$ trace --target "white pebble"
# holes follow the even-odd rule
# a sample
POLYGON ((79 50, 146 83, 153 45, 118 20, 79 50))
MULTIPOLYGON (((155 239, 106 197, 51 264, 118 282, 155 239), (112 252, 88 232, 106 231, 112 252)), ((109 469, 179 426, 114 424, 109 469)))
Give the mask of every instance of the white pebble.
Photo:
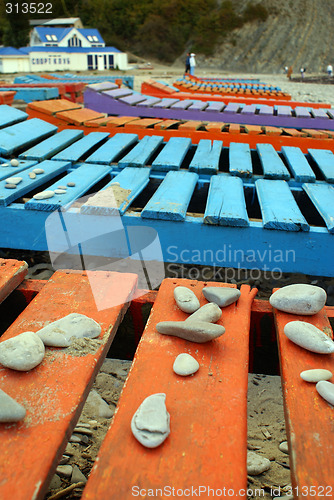
POLYGON ((9 165, 9 163, 3 163, 2 162, 1 167, 8 167, 9 165))
POLYGON ((57 189, 67 190, 67 186, 57 186, 57 189))
POLYGON ((43 174, 45 173, 44 169, 40 168, 34 168, 33 171, 34 173, 39 174, 43 174))
POLYGON ((328 380, 332 377, 332 373, 328 370, 322 369, 309 369, 311 370, 306 370, 300 373, 301 378, 305 381, 309 382, 316 383, 322 380, 328 380))
POLYGON ((47 199, 51 198, 55 195, 54 191, 50 190, 45 190, 47 191, 43 191, 34 195, 33 198, 37 200, 47 199))
POLYGON ((215 303, 220 307, 225 307, 237 301, 241 294, 240 290, 232 288, 224 287, 203 287, 203 294, 208 301, 215 303))
POLYGON ((9 183, 5 184, 5 188, 8 189, 15 189, 17 188, 16 184, 12 184, 9 183))
POLYGON ((29 178, 34 179, 36 178, 36 173, 34 172, 30 172, 29 174, 29 178))
POLYGON ((12 398, 6 393, 0 389, 0 422, 6 423, 9 422, 16 422, 22 420, 25 416, 26 412, 25 408, 12 398))
POLYGON ((157 324, 156 327, 157 331, 162 334, 175 336, 196 343, 204 343, 215 339, 224 334, 225 328, 220 325, 202 321, 165 321, 157 324))
POLYGON ((301 321, 291 321, 285 325, 284 330, 285 335, 293 342, 301 347, 313 352, 325 354, 334 353, 334 342, 323 332, 312 324, 301 321))
POLYGON ((15 184, 16 185, 23 181, 22 177, 8 177, 6 180, 7 183, 11 184, 15 184))
POLYGON ((327 299, 327 293, 321 288, 313 285, 303 284, 294 284, 283 287, 272 294, 269 300, 270 304, 275 308, 282 311, 295 314, 310 315, 316 314, 318 312, 324 307, 327 299))
POLYGON ((72 313, 45 326, 44 328, 40 329, 37 333, 46 346, 62 347, 66 347, 70 346, 72 338, 95 338, 99 336, 101 332, 101 326, 94 320, 84 315, 76 313, 72 313))
POLYGON ((316 385, 316 389, 319 394, 324 399, 329 403, 334 406, 334 384, 328 381, 319 381, 316 385))
POLYGON ((45 348, 43 343, 37 334, 31 331, 27 331, 0 343, 0 363, 5 367, 20 371, 29 371, 41 363, 45 354, 45 348))
POLYGON ((57 194, 66 194, 67 192, 66 190, 57 188, 57 189, 54 190, 54 193, 57 194))
POLYGON ((286 454, 289 454, 288 442, 286 441, 282 441, 284 442, 281 442, 279 446, 279 450, 286 454))
POLYGON ((16 159, 12 159, 11 158, 10 163, 12 167, 17 167, 19 165, 19 161, 16 159))
POLYGON ((252 451, 247 451, 247 474, 254 476, 258 475, 266 471, 270 468, 270 461, 266 458, 252 451))
POLYGON ((196 359, 187 353, 180 353, 176 358, 173 365, 173 371, 177 374, 183 376, 187 376, 193 374, 197 372, 199 368, 199 364, 196 359))
POLYGON ((192 314, 185 320, 186 322, 193 321, 201 321, 214 323, 218 321, 222 315, 222 312, 220 308, 217 304, 213 303, 207 303, 192 314))
POLYGON ((76 185, 77 184, 73 182, 69 182, 68 181, 67 186, 71 187, 75 187, 76 185))
POLYGON ((144 446, 150 448, 154 448, 162 444, 168 436, 170 432, 170 416, 165 405, 166 395, 163 393, 158 393, 147 397, 138 408, 131 421, 131 430, 136 439, 144 446))
POLYGON ((183 311, 187 313, 192 313, 199 309, 200 304, 198 299, 192 290, 186 287, 182 286, 177 286, 174 290, 174 298, 179 308, 183 311))

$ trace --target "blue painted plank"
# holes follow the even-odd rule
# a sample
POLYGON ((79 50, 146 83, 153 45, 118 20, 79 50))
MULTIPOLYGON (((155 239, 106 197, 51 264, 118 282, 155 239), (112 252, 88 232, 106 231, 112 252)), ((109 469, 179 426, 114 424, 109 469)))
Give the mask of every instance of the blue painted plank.
POLYGON ((91 155, 86 159, 86 163, 95 163, 108 165, 112 163, 115 159, 121 155, 124 150, 133 145, 138 141, 138 135, 136 134, 117 133, 91 155))
POLYGON ((137 104, 137 106, 145 107, 149 107, 160 102, 161 102, 161 98, 155 97, 144 96, 147 98, 144 100, 137 104))
POLYGON ((170 171, 168 173, 155 193, 143 209, 141 214, 141 218, 160 219, 178 221, 184 221, 186 216, 187 209, 189 204, 198 179, 198 174, 192 172, 176 171, 170 171))
POLYGON ((171 137, 157 157, 152 163, 152 170, 164 171, 175 170, 179 170, 184 159, 192 143, 190 138, 171 137))
POLYGON ((52 157, 53 160, 62 161, 67 161, 76 162, 86 155, 90 153, 92 149, 103 143, 109 137, 109 133, 101 132, 91 132, 67 148, 63 150, 56 155, 52 157))
POLYGON ((194 100, 186 99, 182 100, 181 100, 171 105, 171 109, 186 109, 190 107, 194 102, 194 100))
POLYGON ((28 116, 27 113, 15 108, 8 105, 0 105, 0 129, 4 128, 19 122, 26 120, 28 116))
POLYGON ((65 129, 27 150, 19 155, 19 158, 24 159, 41 161, 50 158, 79 139, 83 137, 84 134, 82 130, 75 130, 65 129))
POLYGON ((282 146, 281 151, 286 160, 291 171, 294 177, 297 182, 313 182, 317 179, 307 160, 305 156, 300 149, 301 148, 296 147, 282 146))
POLYGON ((164 98, 159 101, 152 106, 154 108, 168 108, 172 105, 180 101, 178 100, 180 99, 170 98, 164 98))
POLYGON ((264 177, 270 179, 282 179, 286 180, 290 179, 290 175, 282 160, 279 158, 278 154, 274 148, 271 144, 257 144, 257 151, 262 165, 264 177))
POLYGON ((132 106, 136 105, 141 102, 146 100, 146 96, 139 94, 134 94, 126 96, 123 97, 119 97, 118 100, 124 103, 132 106))
POLYGON ((287 183, 282 180, 276 180, 259 179, 255 183, 259 202, 262 214, 263 227, 267 229, 274 229, 288 231, 309 231, 310 227, 300 210, 293 196, 287 183))
POLYGON ((227 175, 219 175, 211 178, 208 196, 207 203, 204 215, 204 222, 207 224, 217 224, 226 226, 245 227, 249 226, 249 222, 244 195, 243 183, 240 178, 227 175))
POLYGON ((334 233, 334 188, 330 185, 323 183, 316 183, 312 184, 308 183, 304 183, 302 187, 310 198, 320 214, 324 220, 328 230, 330 233, 334 233))
POLYGON ((101 93, 108 96, 115 98, 123 97, 128 96, 133 94, 133 91, 130 89, 120 88, 116 88, 118 89, 102 91, 101 93))
POLYGON ((301 118, 311 118, 312 116, 307 107, 301 106, 297 106, 296 108, 295 106, 294 112, 296 116, 296 117, 301 118))
POLYGON ((324 176, 327 182, 334 183, 334 156, 333 152, 329 150, 315 149, 308 149, 308 152, 314 160, 324 176))
POLYGON ((100 83, 90 84, 85 87, 88 88, 89 88, 98 92, 101 91, 110 90, 114 90, 118 88, 119 88, 118 85, 112 82, 102 82, 100 83))
POLYGON ((242 106, 240 103, 231 102, 230 101, 224 109, 223 112, 226 113, 232 113, 234 114, 238 112, 242 106))
POLYGON ((208 106, 208 104, 209 103, 198 100, 196 101, 194 101, 188 108, 188 110, 192 110, 196 111, 201 110, 205 110, 208 106))
POLYGON ((318 118, 326 120, 328 120, 330 119, 328 114, 326 110, 322 108, 312 108, 311 113, 314 118, 318 118))
POLYGON ((223 142, 215 140, 213 142, 208 139, 201 139, 198 145, 194 156, 189 166, 189 170, 195 172, 199 174, 216 174, 219 170, 219 163, 223 142))
POLYGON ((273 116, 274 112, 274 110, 273 106, 265 105, 260 105, 259 108, 259 115, 272 116, 273 116))
POLYGON ((143 190, 149 182, 150 169, 145 167, 141 168, 130 167, 126 167, 110 182, 100 191, 81 207, 81 213, 88 214, 107 215, 124 214, 128 207, 143 190))
POLYGON ((39 101, 51 99, 55 99, 59 98, 59 89, 56 87, 37 87, 33 88, 29 87, 15 87, 9 88, 8 86, 5 90, 0 88, 0 90, 12 91, 11 90, 16 92, 15 99, 24 101, 27 103, 34 101, 39 101))
POLYGON ((17 123, 4 129, 0 130, 0 154, 7 156, 11 155, 11 154, 46 138, 56 133, 57 127, 37 118, 32 118, 32 119, 17 123))
POLYGON ((229 171, 231 175, 236 175, 242 177, 251 177, 253 172, 252 162, 251 157, 251 153, 249 145, 245 143, 230 143, 229 152, 229 171))
POLYGON ((9 177, 14 177, 18 176, 19 173, 37 164, 37 161, 31 161, 17 160, 19 161, 19 165, 15 167, 11 166, 10 161, 0 162, 0 181, 5 179, 9 177))
POLYGON ((214 101, 207 101, 208 107, 204 110, 207 111, 215 113, 219 113, 222 109, 226 107, 225 103, 224 102, 214 101))
POLYGON ((18 184, 16 189, 9 189, 5 188, 6 180, 0 182, 0 205, 6 206, 30 192, 54 178, 62 173, 70 166, 70 162, 57 162, 46 160, 38 165, 38 168, 42 168, 45 172, 42 174, 38 174, 34 180, 29 177, 29 173, 33 169, 27 169, 24 171, 20 172, 19 177, 22 177, 22 181, 18 184))
POLYGON ((244 114, 254 115, 257 109, 258 109, 258 105, 256 104, 247 104, 249 105, 245 105, 241 110, 241 113, 244 114))
POLYGON ((277 116, 284 117, 290 117, 291 115, 292 109, 290 106, 278 105, 276 106, 274 106, 274 110, 276 110, 277 114, 277 116))
POLYGON ((101 179, 102 179, 110 173, 112 169, 108 166, 92 164, 84 164, 71 172, 53 184, 46 189, 53 191, 60 186, 67 186, 68 181, 75 184, 75 186, 68 186, 65 194, 56 194, 52 198, 41 200, 32 199, 25 203, 25 209, 31 210, 48 211, 54 211, 73 202, 82 196, 101 179))
POLYGON ((119 168, 131 167, 141 167, 145 165, 148 161, 152 155, 158 148, 163 141, 163 137, 159 136, 144 136, 142 140, 120 161, 118 163, 119 168))

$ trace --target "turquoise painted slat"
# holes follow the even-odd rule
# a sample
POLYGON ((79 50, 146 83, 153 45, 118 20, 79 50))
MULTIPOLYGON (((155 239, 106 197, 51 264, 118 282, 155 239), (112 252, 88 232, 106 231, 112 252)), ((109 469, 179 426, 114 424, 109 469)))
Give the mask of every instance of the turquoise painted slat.
POLYGON ((276 180, 259 179, 255 183, 259 202, 262 214, 263 227, 267 229, 274 229, 288 231, 309 231, 310 227, 301 212, 293 196, 287 183, 282 180, 276 180))
POLYGON ((111 172, 112 168, 103 165, 89 164, 83 164, 83 165, 74 170, 47 188, 49 190, 53 191, 60 186, 67 186, 68 181, 75 184, 73 187, 68 186, 65 194, 57 194, 53 197, 48 199, 40 200, 30 199, 25 205, 25 209, 44 211, 54 211, 73 202, 82 196, 100 180, 102 179, 111 172))
POLYGON ((184 221, 186 216, 187 209, 197 182, 199 175, 193 172, 171 171, 168 173, 155 193, 143 209, 141 215, 142 218, 160 219, 178 221, 184 221))
POLYGON ((9 177, 16 176, 21 172, 36 165, 38 163, 35 161, 30 161, 18 160, 20 164, 16 167, 11 166, 9 162, 10 161, 3 162, 5 163, 0 163, 0 181, 5 179, 9 177))
POLYGON ((87 214, 104 215, 112 215, 120 213, 122 216, 129 206, 134 200, 143 190, 149 182, 150 168, 144 167, 140 168, 132 167, 126 167, 92 199, 81 207, 81 213, 87 214), (109 200, 105 198, 108 197, 108 189, 110 193, 109 200))
POLYGON ((194 156, 189 166, 189 170, 196 172, 200 174, 216 174, 219 170, 219 161, 222 148, 224 142, 215 140, 213 142, 208 139, 201 139, 199 143, 194 156))
POLYGON ((157 157, 152 163, 152 170, 164 171, 175 170, 179 170, 186 154, 191 146, 191 138, 171 137, 157 157))
POLYGON ((294 177, 297 182, 313 182, 317 179, 307 160, 300 148, 296 147, 282 146, 281 151, 285 158, 294 177))
POLYGON ((138 136, 135 134, 117 133, 91 155, 86 159, 86 163, 95 163, 108 165, 114 161, 118 157, 119 157, 124 150, 138 141, 138 136))
POLYGON ((142 140, 120 161, 118 163, 118 168, 133 167, 143 167, 147 163, 149 159, 152 155, 157 149, 163 141, 163 137, 159 136, 144 136, 142 140))
POLYGON ((308 149, 308 152, 314 160, 319 168, 323 174, 327 182, 334 183, 334 156, 333 152, 329 150, 313 149, 308 149))
POLYGON ((29 146, 50 136, 57 132, 57 127, 37 118, 32 118, 32 119, 17 123, 4 129, 0 130, 0 154, 8 156, 19 150, 29 146))
POLYGON ((30 179, 29 174, 32 170, 28 169, 20 173, 19 177, 22 177, 22 181, 18 184, 16 189, 9 189, 5 188, 6 181, 0 181, 0 205, 6 206, 30 192, 54 178, 62 173, 70 166, 70 162, 57 162, 46 160, 37 166, 43 169, 45 173, 36 175, 36 179, 30 179))
POLYGON ((83 137, 84 134, 82 130, 75 130, 65 129, 38 144, 19 155, 19 158, 26 159, 42 161, 51 157, 67 147, 72 144, 79 139, 83 137))
POLYGON ((249 222, 244 195, 243 182, 239 177, 234 177, 227 175, 219 175, 211 178, 207 202, 204 217, 204 222, 208 224, 217 224, 227 226, 245 227, 249 226, 249 222))
POLYGON ((253 172, 250 148, 248 144, 238 143, 230 143, 229 152, 229 171, 231 175, 236 175, 242 177, 251 177, 253 172))
POLYGON ((95 132, 91 132, 78 141, 56 155, 52 157, 52 160, 67 161, 76 162, 86 155, 90 153, 92 149, 96 147, 103 142, 109 137, 108 133, 95 132))
POLYGON ((290 175, 287 169, 275 150, 271 144, 257 144, 257 150, 262 165, 264 177, 270 179, 281 179, 288 180, 290 179, 290 175))
POLYGON ((26 120, 28 116, 28 114, 20 110, 8 105, 0 105, 0 129, 4 128, 19 122, 26 120))
POLYGON ((330 185, 323 183, 314 183, 316 184, 305 183, 302 187, 310 198, 325 222, 328 230, 330 233, 334 233, 334 188, 330 185))

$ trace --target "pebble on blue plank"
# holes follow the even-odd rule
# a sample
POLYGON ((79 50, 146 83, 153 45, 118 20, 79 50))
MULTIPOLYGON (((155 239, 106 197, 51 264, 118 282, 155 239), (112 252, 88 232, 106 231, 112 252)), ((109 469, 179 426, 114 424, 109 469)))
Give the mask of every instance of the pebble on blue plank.
POLYGON ((43 191, 34 195, 33 198, 37 200, 47 199, 51 198, 55 195, 54 191, 48 190, 44 191, 43 191))
POLYGON ((143 401, 133 416, 131 423, 131 429, 134 436, 142 445, 148 448, 155 448, 163 443, 170 433, 170 416, 166 408, 165 402, 166 398, 166 394, 162 393, 157 393, 149 396, 143 401))
POLYGON ((182 286, 177 286, 174 290, 174 298, 179 308, 184 312, 188 313, 192 313, 199 309, 200 304, 198 299, 192 290, 186 287, 182 286))
POLYGON ((14 184, 16 185, 23 181, 22 177, 9 177, 5 179, 8 184, 14 184))
POLYGON ((38 175, 43 174, 45 173, 44 169, 40 168, 34 168, 33 171, 35 173, 38 175))
POLYGON ((270 304, 275 308, 282 311, 294 314, 309 315, 315 314, 323 308, 327 299, 327 295, 324 289, 313 285, 303 284, 293 284, 281 288, 272 294, 269 300, 270 304))
POLYGON ((16 159, 11 159, 10 161, 10 165, 13 167, 17 167, 19 165, 19 161, 16 159))

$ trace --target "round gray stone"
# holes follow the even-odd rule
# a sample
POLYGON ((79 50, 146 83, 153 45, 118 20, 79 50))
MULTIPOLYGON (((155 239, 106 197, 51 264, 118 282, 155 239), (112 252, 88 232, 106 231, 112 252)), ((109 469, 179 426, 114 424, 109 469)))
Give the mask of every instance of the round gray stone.
POLYGON ((192 290, 186 287, 182 286, 177 286, 174 290, 174 298, 179 308, 183 311, 187 313, 192 313, 199 309, 200 304, 198 299, 192 290))
POLYGON ((173 371, 177 374, 183 376, 188 376, 197 372, 199 368, 199 364, 196 359, 187 353, 180 353, 176 358, 173 365, 173 371))
POLYGON ((5 188, 8 189, 15 189, 17 188, 16 184, 7 183, 6 185, 5 183, 5 188))
POLYGON ((29 178, 34 179, 36 178, 36 173, 34 172, 30 172, 29 174, 29 178))
POLYGON ((76 183, 74 182, 68 182, 67 185, 69 187, 75 187, 76 185, 76 183))
POLYGON ((23 180, 22 177, 16 176, 18 177, 16 177, 12 176, 14 177, 9 177, 4 180, 9 184, 13 184, 18 185, 23 180))
POLYGON ((0 363, 5 367, 20 371, 29 371, 41 363, 45 354, 45 347, 39 336, 35 332, 27 331, 0 343, 0 363))
POLYGON ((217 304, 213 303, 208 303, 201 307, 187 318, 185 321, 187 322, 192 321, 201 321, 213 323, 217 322, 220 318, 222 314, 222 312, 220 308, 217 304))
POLYGON ((301 321, 291 321, 285 325, 284 330, 285 335, 294 343, 310 351, 323 354, 329 354, 334 352, 334 342, 323 332, 312 324, 301 321))
POLYGON ((279 443, 279 450, 286 454, 289 454, 288 442, 286 441, 279 443))
POLYGON ((232 288, 222 287, 203 287, 203 294, 208 301, 215 303, 220 307, 225 307, 237 301, 241 294, 240 290, 232 288))
POLYGON ((307 382, 316 383, 322 380, 328 380, 332 377, 332 373, 328 370, 322 369, 309 369, 311 370, 306 370, 300 373, 301 378, 305 381, 307 382))
POLYGON ((270 461, 266 458, 252 451, 247 451, 247 474, 254 476, 258 475, 266 471, 270 468, 270 461))
POLYGON ((294 284, 283 287, 272 294, 269 300, 270 304, 275 308, 282 311, 295 314, 310 315, 316 314, 318 312, 324 307, 327 299, 327 295, 324 289, 313 285, 303 284, 294 284))
POLYGON ((328 381, 319 381, 316 385, 316 389, 319 394, 324 399, 329 403, 334 406, 334 384, 328 381))
POLYGON ((19 166, 19 161, 16 159, 11 159, 10 161, 10 165, 13 167, 15 167, 19 166))
POLYGON ((95 338, 99 336, 101 332, 101 326, 95 321, 93 319, 81 314, 76 313, 72 313, 47 325, 38 331, 37 333, 45 345, 57 347, 69 347, 71 343, 71 338, 95 338))
POLYGON ((44 169, 40 168, 34 168, 33 171, 35 173, 38 175, 43 174, 45 173, 44 169))
POLYGON ((134 415, 131 422, 131 430, 136 439, 144 446, 150 448, 155 448, 163 443, 170 433, 170 416, 166 408, 165 402, 166 398, 166 394, 162 393, 158 393, 147 397, 142 403, 134 415))
POLYGON ((206 322, 182 321, 184 322, 171 321, 159 322, 156 327, 158 332, 162 334, 175 336, 192 342, 201 343, 207 342, 219 337, 224 334, 225 330, 223 326, 206 322))
POLYGON ((26 412, 25 408, 3 391, 0 388, 0 422, 4 423, 11 422, 16 422, 25 418, 26 412))

